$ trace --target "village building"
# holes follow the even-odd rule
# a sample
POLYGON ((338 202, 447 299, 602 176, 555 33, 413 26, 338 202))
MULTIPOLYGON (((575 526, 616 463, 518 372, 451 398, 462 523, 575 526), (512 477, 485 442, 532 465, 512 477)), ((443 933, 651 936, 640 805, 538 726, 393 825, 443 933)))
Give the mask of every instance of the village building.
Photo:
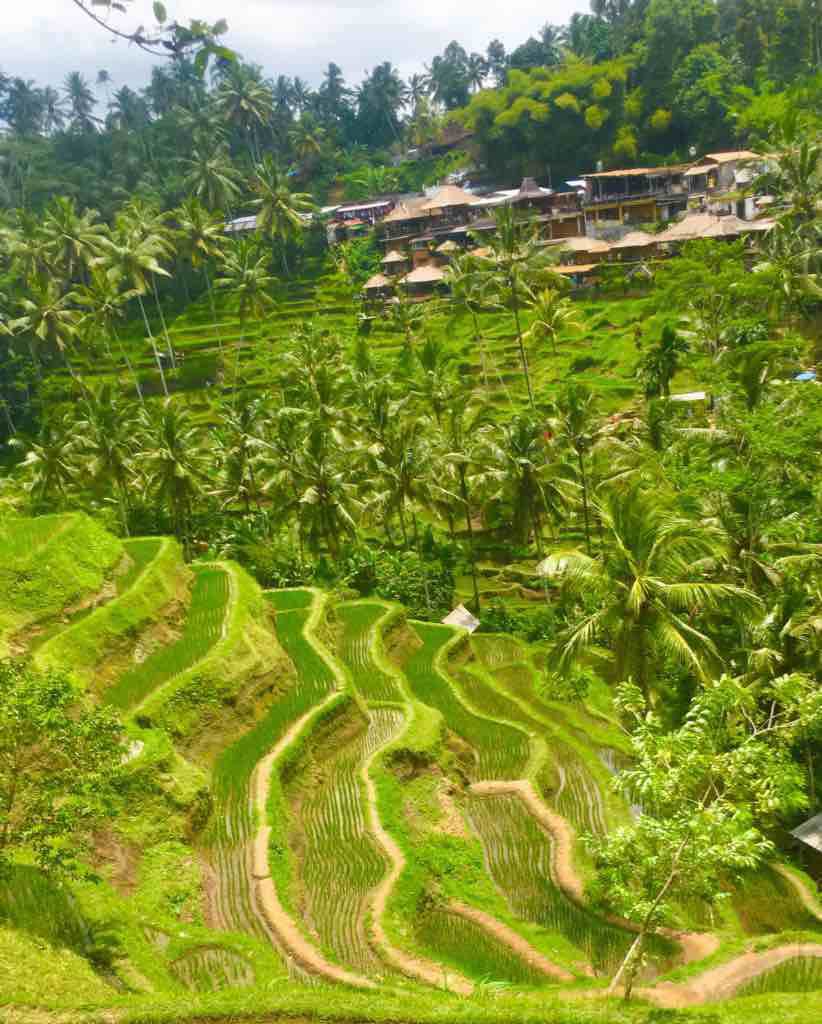
POLYGON ((661 220, 667 221, 686 211, 688 204, 687 187, 683 175, 690 165, 680 165, 668 167, 641 168, 600 171, 583 176, 584 190, 583 206, 586 228, 590 229, 611 224, 617 225, 651 223, 661 220))
POLYGON ((707 154, 684 172, 690 203, 696 201, 709 212, 719 215, 734 214, 741 219, 749 220, 756 216, 758 211, 756 197, 741 194, 753 181, 763 160, 754 153, 745 150, 707 154))

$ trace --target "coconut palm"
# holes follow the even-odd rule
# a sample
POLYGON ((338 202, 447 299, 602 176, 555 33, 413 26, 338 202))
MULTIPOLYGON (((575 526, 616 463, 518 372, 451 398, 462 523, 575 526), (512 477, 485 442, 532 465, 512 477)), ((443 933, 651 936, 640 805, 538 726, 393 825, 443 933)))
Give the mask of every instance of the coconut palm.
POLYGON ((239 351, 245 344, 245 330, 249 316, 260 319, 276 304, 269 291, 275 279, 268 274, 266 257, 260 254, 254 243, 247 239, 238 239, 226 249, 221 276, 216 282, 216 288, 229 290, 236 300, 241 336, 239 345, 235 346, 234 385, 236 402, 239 383, 239 351))
POLYGON ((646 349, 638 366, 638 375, 644 384, 646 395, 651 398, 656 397, 670 398, 670 384, 679 367, 681 356, 689 351, 689 342, 670 325, 664 325, 659 342, 646 349))
POLYGON ((300 492, 299 505, 300 527, 313 550, 318 551, 324 546, 335 559, 339 555, 341 539, 345 536, 356 536, 356 520, 361 507, 352 473, 350 454, 337 445, 333 433, 317 424, 308 434, 294 462, 293 473, 300 492))
POLYGON ((714 640, 693 625, 693 617, 702 612, 749 616, 759 608, 759 599, 749 590, 708 578, 722 545, 722 534, 694 520, 681 517, 658 493, 635 487, 609 489, 595 507, 604 530, 603 549, 597 559, 577 551, 555 551, 539 565, 539 573, 562 584, 569 595, 578 597, 596 608, 560 635, 554 650, 558 669, 563 670, 584 657, 596 644, 610 648, 616 681, 632 679, 648 699, 657 671, 671 658, 705 680, 723 663, 714 640))
POLYGON ((99 268, 91 272, 89 282, 76 288, 70 295, 71 301, 85 311, 80 322, 80 327, 85 329, 91 337, 99 332, 103 337, 108 350, 109 357, 113 359, 110 346, 113 341, 118 347, 134 383, 139 402, 144 405, 144 398, 139 378, 117 331, 116 325, 118 321, 124 318, 127 302, 137 296, 136 291, 123 291, 118 281, 113 279, 99 268))
POLYGON ((76 478, 75 457, 78 441, 73 417, 67 412, 45 418, 36 439, 13 438, 8 444, 26 452, 21 468, 25 481, 24 487, 35 503, 50 509, 63 505, 76 478))
POLYGON ((193 149, 191 157, 182 161, 184 169, 183 185, 211 211, 230 211, 240 192, 241 178, 239 173, 232 163, 227 147, 221 144, 211 147, 200 144, 193 149))
POLYGON ((92 261, 92 266, 103 270, 111 283, 117 286, 124 284, 136 297, 159 372, 164 394, 168 398, 168 389, 160 353, 148 318, 143 299, 148 290, 150 278, 154 276, 170 276, 158 261, 167 253, 166 242, 155 235, 135 230, 133 222, 127 211, 122 211, 116 218, 113 231, 102 240, 102 253, 92 261))
POLYGON ((587 552, 591 554, 590 506, 590 488, 589 477, 586 467, 586 459, 594 445, 597 426, 595 411, 595 400, 592 392, 585 384, 571 381, 561 392, 556 401, 554 413, 550 421, 550 430, 554 441, 561 447, 570 449, 576 464, 581 489, 586 546, 587 552))
POLYGON ((326 136, 324 129, 316 123, 310 115, 306 114, 300 119, 288 133, 290 143, 297 157, 304 165, 309 166, 320 156, 326 136))
POLYGON ((69 117, 72 130, 79 133, 89 133, 95 131, 98 119, 92 114, 96 104, 96 100, 87 80, 78 71, 69 73, 65 80, 64 89, 66 100, 70 112, 69 117))
POLYGON ((174 217, 177 225, 176 234, 180 254, 190 263, 193 270, 201 269, 206 283, 214 326, 217 331, 218 344, 222 353, 222 339, 217 320, 212 280, 209 268, 210 264, 221 258, 224 239, 224 226, 222 217, 209 211, 194 195, 185 200, 175 212, 174 217))
POLYGON ((286 248, 288 244, 300 238, 306 217, 316 209, 313 199, 308 193, 291 193, 286 177, 270 156, 266 156, 262 162, 256 166, 251 186, 257 196, 256 205, 258 209, 257 226, 264 236, 279 241, 282 249, 282 257, 285 274, 289 274, 286 248))
POLYGON ((521 219, 511 206, 503 206, 494 212, 496 230, 489 239, 482 239, 483 244, 488 244, 491 251, 488 258, 490 265, 487 285, 488 293, 494 297, 499 308, 510 309, 513 315, 522 368, 530 403, 533 409, 535 405, 521 315, 524 304, 537 285, 553 285, 559 287, 561 279, 553 270, 559 254, 540 246, 535 232, 528 222, 521 219))
POLYGON ((549 288, 540 289, 527 289, 525 303, 534 316, 531 326, 525 334, 527 338, 538 341, 547 339, 551 342, 553 353, 558 353, 556 344, 558 335, 569 328, 582 328, 582 322, 578 309, 572 302, 561 294, 557 288, 549 288))
POLYGON ((478 91, 482 89, 489 71, 488 63, 483 55, 478 53, 471 53, 468 59, 466 70, 469 85, 473 90, 478 91))
POLYGON ((87 390, 81 404, 80 417, 76 425, 78 440, 78 467, 83 479, 102 489, 114 488, 124 534, 129 536, 129 496, 134 473, 135 438, 137 434, 138 421, 132 405, 119 401, 110 384, 106 384, 96 390, 87 390))
POLYGON ((434 416, 436 423, 440 425, 445 411, 454 397, 457 390, 457 379, 452 356, 443 340, 438 338, 428 337, 415 351, 417 366, 415 375, 411 387, 412 392, 422 397, 429 407, 434 416))
POLYGON ((264 427, 269 411, 263 399, 244 396, 235 404, 221 410, 218 429, 215 436, 217 461, 220 473, 220 483, 216 493, 222 499, 224 506, 242 504, 246 515, 250 514, 252 500, 260 508, 261 489, 258 482, 256 465, 264 449, 264 427))
POLYGON ((409 79, 407 85, 407 94, 408 102, 415 113, 422 102, 427 99, 430 94, 430 78, 426 75, 415 73, 409 79))
POLYGON ((42 221, 41 233, 44 244, 44 253, 52 270, 60 273, 65 284, 70 285, 77 276, 84 277, 93 258, 99 254, 102 240, 106 232, 106 226, 98 220, 96 211, 90 210, 78 213, 74 199, 58 196, 53 198, 46 208, 42 221))
MULTIPOLYGON (((488 385, 488 363, 490 358, 480 326, 479 315, 487 302, 487 279, 491 269, 489 263, 469 252, 453 256, 445 270, 445 278, 449 291, 449 301, 448 308, 456 315, 470 315, 472 324, 474 345, 480 350, 483 380, 487 391, 488 385)), ((508 395, 509 400, 513 401, 505 383, 495 365, 496 372, 501 385, 508 395)))
POLYGON ((490 502, 507 509, 510 517, 513 539, 520 544, 527 544, 532 537, 539 552, 543 548, 543 525, 558 516, 568 499, 568 474, 560 464, 549 464, 547 460, 549 438, 544 427, 532 413, 520 414, 500 429, 483 429, 485 469, 482 482, 492 487, 490 502))
POLYGON ((42 90, 41 96, 42 104, 42 123, 43 131, 49 135, 64 128, 66 123, 65 100, 56 89, 50 86, 45 86, 42 90))
POLYGON ((144 411, 142 415, 143 435, 141 439, 140 466, 145 476, 147 492, 155 496, 169 511, 175 534, 189 558, 191 553, 191 517, 194 504, 206 484, 210 462, 203 445, 201 434, 184 407, 167 399, 157 411, 144 411))
POLYGON ((233 63, 223 79, 217 91, 214 102, 216 112, 226 123, 248 137, 249 150, 252 160, 259 161, 260 157, 259 136, 260 129, 269 123, 272 117, 274 108, 274 98, 270 87, 261 81, 257 73, 252 69, 238 63, 233 63))
POLYGON ((28 292, 19 302, 22 315, 9 323, 9 329, 16 334, 21 334, 27 339, 32 361, 39 368, 38 346, 42 344, 48 345, 61 353, 72 376, 74 372, 68 357, 68 349, 77 340, 80 315, 73 306, 70 295, 62 292, 57 281, 52 280, 45 284, 36 281, 29 286, 28 292))

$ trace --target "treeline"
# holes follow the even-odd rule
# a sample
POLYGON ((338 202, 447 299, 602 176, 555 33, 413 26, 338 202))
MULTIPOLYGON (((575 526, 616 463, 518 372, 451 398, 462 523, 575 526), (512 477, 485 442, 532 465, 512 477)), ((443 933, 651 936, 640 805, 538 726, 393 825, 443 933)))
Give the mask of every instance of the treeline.
POLYGON ((687 159, 690 147, 702 150, 760 136, 793 105, 814 114, 822 107, 819 0, 620 0, 593 0, 591 14, 574 14, 567 26, 548 25, 510 53, 495 39, 483 53, 469 52, 455 40, 406 82, 389 60, 381 63, 352 88, 339 65, 330 61, 316 90, 299 77, 271 76, 259 67, 218 55, 207 74, 202 63, 185 55, 153 68, 150 83, 140 91, 115 83, 105 70, 72 72, 60 87, 0 73, 0 119, 7 131, 0 145, 0 206, 40 210, 57 190, 109 218, 124 198, 136 194, 169 210, 189 192, 196 169, 232 167, 240 176, 267 153, 322 199, 342 180, 345 195, 418 188, 441 177, 453 163, 402 158, 429 153, 452 120, 474 130, 480 154, 499 183, 529 173, 558 180, 590 169, 596 161, 687 159))

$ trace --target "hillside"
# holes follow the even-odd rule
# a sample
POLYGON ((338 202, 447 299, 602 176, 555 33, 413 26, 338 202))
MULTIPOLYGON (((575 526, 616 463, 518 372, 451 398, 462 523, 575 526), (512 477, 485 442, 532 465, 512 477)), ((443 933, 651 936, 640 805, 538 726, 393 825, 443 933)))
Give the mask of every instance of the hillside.
MULTIPOLYGON (((57 883, 20 858, 0 885, 0 1001, 10 1021, 22 1006, 89 1012, 116 1009, 119 1020, 237 1019, 264 1012, 343 1019, 612 1020, 621 1012, 590 998, 599 993, 633 939, 632 925, 594 908, 588 896, 595 868, 579 836, 611 831, 636 813, 610 787, 611 774, 631 756, 603 683, 581 701, 550 700, 541 689, 543 651, 506 635, 476 634, 412 620, 399 605, 306 588, 263 592, 241 568, 228 562, 182 564, 176 543, 157 539, 117 541, 80 516, 4 522, 0 565, 38 562, 43 571, 29 582, 23 607, 14 588, 3 588, 0 607, 15 653, 68 670, 87 698, 116 708, 126 725, 125 776, 115 817, 94 836, 94 881, 57 883), (84 534, 88 558, 55 565, 32 551, 76 530, 84 534)), ((800 873, 777 865, 762 868, 734 888, 719 917, 708 918, 697 902, 677 907, 669 926, 652 939, 639 994, 652 1005, 680 1008, 747 994, 721 1007, 722 1019, 792 1020, 788 998, 768 994, 820 988, 822 918, 800 873)), ((640 1002, 624 1019, 645 1020, 649 1010, 640 1002)), ((806 1013, 817 996, 802 996, 806 1013)))

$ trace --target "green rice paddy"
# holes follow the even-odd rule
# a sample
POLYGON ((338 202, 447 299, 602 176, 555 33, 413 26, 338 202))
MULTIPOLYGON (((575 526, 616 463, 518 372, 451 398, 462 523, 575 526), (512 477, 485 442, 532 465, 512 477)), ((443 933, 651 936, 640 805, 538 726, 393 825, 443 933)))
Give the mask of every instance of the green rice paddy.
POLYGON ((377 603, 358 602, 337 605, 335 611, 342 628, 339 643, 339 655, 350 671, 355 688, 365 700, 377 702, 402 702, 404 698, 395 678, 375 664, 370 649, 380 624, 388 613, 385 606, 377 603))

